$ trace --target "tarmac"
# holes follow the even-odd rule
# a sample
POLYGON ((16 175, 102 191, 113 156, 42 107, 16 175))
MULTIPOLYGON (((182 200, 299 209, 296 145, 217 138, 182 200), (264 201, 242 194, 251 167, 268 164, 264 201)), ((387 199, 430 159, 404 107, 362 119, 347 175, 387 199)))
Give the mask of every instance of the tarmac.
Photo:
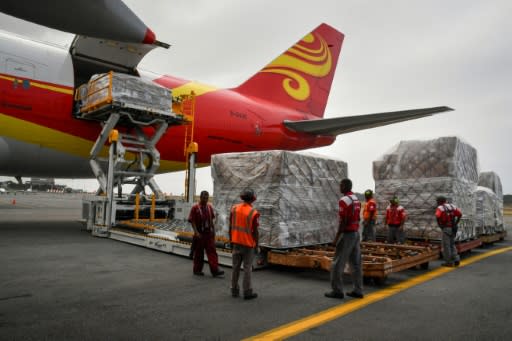
MULTIPOLYGON (((324 297, 324 292, 329 291, 329 274, 325 272, 272 267, 253 272, 253 288, 259 295, 257 299, 248 301, 230 296, 230 268, 222 268, 227 272, 225 278, 212 278, 205 263, 205 277, 192 276, 192 263, 189 259, 90 235, 77 220, 81 218, 81 196, 76 194, 0 194, 0 340, 233 340, 252 339, 338 340, 509 340, 512 336, 512 270, 512 245, 510 226, 506 240, 465 254, 461 266, 453 269, 440 267, 441 260, 430 263, 429 270, 413 269, 390 275, 384 286, 364 286, 365 298, 337 300, 324 297)), ((348 278, 344 287, 348 292, 352 286, 348 278)))

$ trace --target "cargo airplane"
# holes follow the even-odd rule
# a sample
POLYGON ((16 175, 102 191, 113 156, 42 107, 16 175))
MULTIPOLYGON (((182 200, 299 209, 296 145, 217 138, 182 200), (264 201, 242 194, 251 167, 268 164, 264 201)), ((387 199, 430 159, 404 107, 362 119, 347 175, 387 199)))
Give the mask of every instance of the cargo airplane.
MULTIPOLYGON (((453 109, 444 106, 420 109, 345 117, 323 118, 344 35, 326 24, 321 24, 239 86, 227 90, 166 75, 157 75, 137 69, 138 62, 152 49, 169 46, 157 40, 154 34, 121 0, 53 1, 51 6, 45 6, 37 0, 22 1, 4 0, 0 3, 0 12, 49 27, 76 34, 69 50, 7 33, 0 33, 0 174, 12 176, 79 178, 94 178, 88 162, 89 152, 102 127, 97 123, 74 118, 74 90, 89 80, 92 75, 112 70, 138 76, 152 81, 172 90, 174 96, 194 91, 196 95, 194 129, 195 140, 199 146, 197 161, 199 166, 208 166, 212 154, 280 149, 293 151, 330 145, 335 141, 337 135, 427 116, 453 109)), ((173 126, 164 134, 157 146, 161 157, 159 173, 183 170, 185 166, 183 149, 186 126, 173 126)))

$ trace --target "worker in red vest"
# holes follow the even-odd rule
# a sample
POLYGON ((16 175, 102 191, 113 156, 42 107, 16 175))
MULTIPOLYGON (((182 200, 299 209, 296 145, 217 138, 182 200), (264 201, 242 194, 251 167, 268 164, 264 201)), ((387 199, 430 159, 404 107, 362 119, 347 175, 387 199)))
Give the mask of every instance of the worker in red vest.
POLYGON ((243 201, 242 203, 234 205, 231 209, 229 230, 230 240, 232 247, 232 259, 233 265, 231 289, 231 293, 233 297, 240 297, 240 291, 238 281, 242 262, 244 267, 243 288, 243 294, 245 300, 253 299, 259 296, 253 291, 251 280, 252 266, 255 250, 259 250, 259 234, 258 230, 259 222, 259 212, 251 205, 256 199, 256 195, 252 189, 245 189, 240 196, 243 201))
POLYGON ((204 276, 203 270, 204 258, 204 250, 206 253, 211 273, 213 277, 222 277, 225 271, 219 270, 218 261, 218 257, 215 246, 215 227, 213 221, 215 217, 213 207, 208 203, 209 197, 208 191, 202 191, 200 194, 200 201, 193 206, 190 211, 188 220, 191 224, 194 230, 193 243, 193 274, 199 276, 204 276))
POLYGON ((344 297, 342 276, 344 271, 345 265, 348 262, 351 268, 351 273, 353 285, 353 290, 347 293, 347 296, 358 298, 363 298, 362 285, 362 266, 360 245, 359 224, 360 218, 361 204, 357 197, 352 193, 352 181, 349 179, 343 179, 340 184, 340 191, 343 195, 339 201, 339 223, 337 232, 333 242, 336 247, 334 256, 331 267, 331 283, 332 291, 325 293, 325 297, 343 299, 344 297))
POLYGON ((447 203, 447 199, 443 196, 439 196, 436 200, 438 205, 435 214, 438 225, 442 230, 442 235, 443 257, 446 262, 441 265, 449 267, 458 266, 460 263, 460 259, 455 246, 455 239, 457 232, 457 226, 462 216, 461 210, 451 203, 447 203))
POLYGON ((375 200, 373 197, 373 191, 369 189, 364 192, 365 198, 365 202, 363 208, 363 230, 362 234, 363 238, 363 241, 371 241, 376 242, 375 224, 377 215, 377 205, 375 200))
POLYGON ((404 224, 406 220, 407 216, 406 212, 403 206, 399 205, 399 199, 395 196, 391 199, 386 211, 386 223, 388 226, 388 234, 387 243, 394 243, 403 244, 405 240, 404 224))

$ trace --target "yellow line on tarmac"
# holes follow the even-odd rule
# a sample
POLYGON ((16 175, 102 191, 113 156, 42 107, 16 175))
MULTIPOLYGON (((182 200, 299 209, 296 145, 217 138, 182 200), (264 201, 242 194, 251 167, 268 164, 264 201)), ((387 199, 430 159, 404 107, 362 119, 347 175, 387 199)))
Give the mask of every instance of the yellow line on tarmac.
MULTIPOLYGON (((354 299, 342 304, 301 319, 248 338, 244 341, 263 340, 282 340, 293 336, 319 326, 333 320, 341 317, 366 306, 396 294, 400 292, 435 278, 452 271, 457 268, 440 267, 434 270, 381 290, 372 293, 367 295, 362 299, 354 299)), ((512 247, 505 247, 499 249, 475 256, 462 261, 460 265, 462 267, 492 256, 509 251, 512 251, 512 247)))

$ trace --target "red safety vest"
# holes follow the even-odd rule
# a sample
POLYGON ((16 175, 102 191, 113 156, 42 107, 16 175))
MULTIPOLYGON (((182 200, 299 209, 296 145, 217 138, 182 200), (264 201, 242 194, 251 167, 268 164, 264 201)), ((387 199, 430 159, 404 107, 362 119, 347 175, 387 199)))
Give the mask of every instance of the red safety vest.
POLYGON ((439 224, 443 227, 453 227, 454 217, 460 217, 462 216, 462 212, 454 205, 445 203, 445 204, 438 206, 436 210, 436 217, 439 218, 439 224))
POLYGON ((348 192, 346 195, 341 198, 339 202, 339 219, 344 222, 344 228, 343 232, 355 232, 359 230, 360 213, 361 209, 361 203, 357 198, 352 192, 348 192))
POLYGON ((241 245, 253 248, 256 247, 256 243, 253 237, 253 220, 258 214, 257 210, 253 208, 250 204, 246 203, 242 203, 233 206, 231 210, 231 239, 232 243, 241 245))
POLYGON ((400 206, 401 205, 395 206, 389 205, 386 210, 386 223, 389 225, 401 225, 403 221, 404 221, 406 216, 404 207, 400 206))

